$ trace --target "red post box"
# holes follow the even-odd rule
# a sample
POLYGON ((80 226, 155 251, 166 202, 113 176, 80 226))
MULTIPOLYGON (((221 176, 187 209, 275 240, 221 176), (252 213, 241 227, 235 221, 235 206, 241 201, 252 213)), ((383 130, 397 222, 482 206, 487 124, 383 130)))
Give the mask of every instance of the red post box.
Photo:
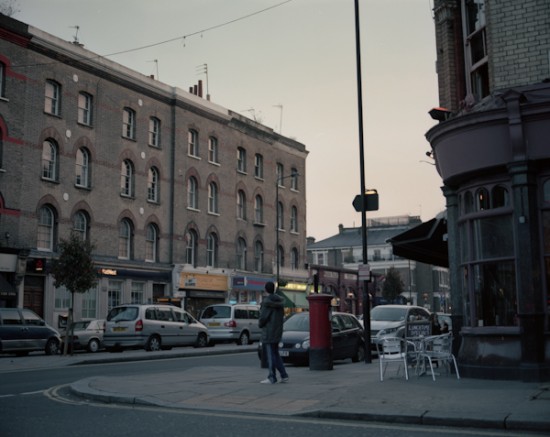
POLYGON ((330 304, 333 296, 325 294, 312 294, 307 297, 309 302, 310 314, 310 339, 309 362, 310 370, 333 370, 332 351, 332 332, 330 304))

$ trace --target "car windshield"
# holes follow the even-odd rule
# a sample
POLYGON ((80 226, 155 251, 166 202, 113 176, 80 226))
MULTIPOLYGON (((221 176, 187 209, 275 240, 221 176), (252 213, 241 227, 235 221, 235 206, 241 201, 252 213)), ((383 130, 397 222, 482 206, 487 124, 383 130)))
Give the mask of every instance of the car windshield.
POLYGON ((284 322, 283 329, 286 331, 296 331, 309 332, 309 314, 297 315, 292 316, 284 322))
POLYGON ((399 308, 391 307, 377 306, 371 310, 371 321, 404 321, 406 317, 407 312, 407 308, 399 308))
POLYGON ((118 307, 112 309, 109 313, 107 320, 110 321, 131 321, 136 319, 138 315, 138 307, 118 307))

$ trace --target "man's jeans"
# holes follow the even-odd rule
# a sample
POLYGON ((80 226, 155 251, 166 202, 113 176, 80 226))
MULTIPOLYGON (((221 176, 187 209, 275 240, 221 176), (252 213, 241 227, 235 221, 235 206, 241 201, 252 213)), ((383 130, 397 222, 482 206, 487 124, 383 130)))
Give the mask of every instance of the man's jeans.
POLYGON ((271 382, 277 382, 277 378, 276 371, 279 371, 281 378, 289 378, 284 365, 279 353, 278 343, 264 343, 263 345, 267 363, 269 371, 268 377, 271 382))

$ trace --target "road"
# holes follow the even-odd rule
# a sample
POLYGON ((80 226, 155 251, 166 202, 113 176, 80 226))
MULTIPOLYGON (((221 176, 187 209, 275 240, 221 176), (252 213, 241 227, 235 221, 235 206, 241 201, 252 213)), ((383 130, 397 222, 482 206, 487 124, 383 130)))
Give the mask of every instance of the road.
POLYGON ((220 413, 164 409, 156 407, 105 404, 83 400, 69 393, 66 384, 95 375, 111 376, 137 374, 147 378, 148 374, 173 371, 198 366, 215 366, 221 364, 241 367, 243 372, 259 366, 257 355, 253 352, 215 356, 192 357, 121 363, 69 366, 54 368, 6 372, 0 374, 0 436, 5 437, 23 437, 54 436, 58 437, 137 436, 204 436, 243 437, 250 436, 275 437, 287 436, 314 437, 373 435, 378 437, 423 436, 428 432, 433 436, 525 436, 529 434, 507 432, 500 430, 494 431, 400 425, 290 417, 220 413))

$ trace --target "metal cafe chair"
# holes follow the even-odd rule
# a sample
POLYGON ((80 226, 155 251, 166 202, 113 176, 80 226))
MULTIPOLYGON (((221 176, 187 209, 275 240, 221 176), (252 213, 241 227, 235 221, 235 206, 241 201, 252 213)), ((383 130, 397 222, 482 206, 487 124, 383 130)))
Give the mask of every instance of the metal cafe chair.
POLYGON ((419 361, 417 365, 425 366, 425 362, 428 361, 433 381, 435 381, 435 374, 433 364, 435 362, 445 365, 450 373, 450 363, 453 363, 457 378, 460 379, 459 373, 455 357, 452 353, 452 335, 449 333, 436 336, 427 337, 423 342, 422 349, 419 353, 419 361))
POLYGON ((399 370, 403 365, 404 369, 405 377, 408 381, 408 366, 407 362, 408 348, 408 343, 404 338, 398 337, 386 337, 379 340, 376 344, 378 354, 380 371, 380 381, 383 381, 387 366, 391 364, 398 364, 397 374, 399 374, 399 370))

